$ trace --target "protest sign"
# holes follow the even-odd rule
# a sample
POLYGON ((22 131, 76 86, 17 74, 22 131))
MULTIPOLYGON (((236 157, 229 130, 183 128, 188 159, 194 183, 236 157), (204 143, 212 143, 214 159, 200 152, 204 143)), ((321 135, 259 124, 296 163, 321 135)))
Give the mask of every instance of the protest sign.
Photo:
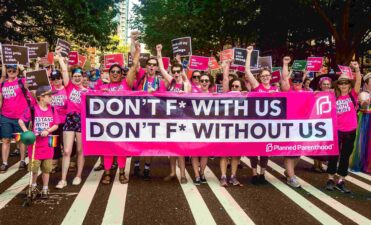
POLYGON ((104 56, 104 69, 108 70, 113 64, 117 64, 121 66, 125 65, 124 64, 124 58, 123 54, 119 53, 117 54, 108 54, 104 56))
POLYGON ((234 54, 234 50, 232 49, 227 49, 220 52, 220 61, 222 62, 226 60, 232 60, 234 57, 233 52, 234 54))
POLYGON ((72 52, 69 52, 68 57, 68 64, 69 66, 78 65, 79 61, 79 56, 78 52, 74 51, 70 51, 72 52))
POLYGON ((311 72, 319 72, 321 70, 323 63, 323 58, 321 57, 308 57, 307 62, 306 71, 311 72))
POLYGON ((170 63, 170 58, 168 57, 162 57, 162 60, 164 67, 165 70, 168 70, 170 63))
POLYGON ((42 58, 42 57, 46 57, 48 53, 48 44, 47 42, 44 42, 40 43, 28 43, 24 45, 29 48, 29 58, 31 59, 35 59, 39 57, 42 58))
POLYGON ((209 57, 209 66, 211 70, 215 70, 220 69, 220 67, 216 59, 214 58, 216 57, 209 57))
POLYGON ((190 58, 189 69, 194 70, 207 71, 208 69, 209 58, 208 57, 198 56, 192 55, 190 58))
POLYGON ((272 57, 270 56, 260 57, 259 55, 258 60, 258 64, 259 68, 264 68, 269 70, 270 72, 272 68, 272 57))
POLYGON ((47 72, 44 68, 43 70, 39 70, 27 72, 26 75, 26 82, 28 85, 28 89, 32 91, 33 90, 37 90, 38 87, 43 86, 50 86, 49 80, 47 74, 47 72))
POLYGON ((315 92, 292 93, 288 92, 276 93, 261 93, 253 92, 245 94, 235 93, 225 93, 217 95, 210 93, 189 93, 180 95, 172 93, 164 93, 128 92, 114 93, 94 92, 82 96, 82 131, 83 147, 84 155, 139 156, 282 156, 315 155, 338 155, 335 94, 331 92, 315 92))
POLYGON ((133 63, 133 59, 131 54, 129 51, 128 56, 128 61, 127 66, 130 67, 131 67, 133 63))
POLYGON ((307 61, 305 60, 294 60, 293 65, 292 63, 292 68, 290 68, 294 71, 304 71, 306 69, 307 65, 307 61))
POLYGON ((80 55, 79 53, 78 58, 78 65, 83 68, 87 60, 87 57, 83 55, 80 55))
MULTIPOLYGON (((247 52, 247 50, 243 48, 234 48, 234 60, 232 64, 234 65, 245 66, 246 62, 247 52)), ((253 50, 251 54, 251 58, 250 67, 252 69, 257 69, 258 67, 259 50, 253 50)))
POLYGON ((172 42, 173 55, 175 56, 178 54, 181 56, 188 56, 192 55, 191 37, 183 37, 181 38, 173 39, 172 42))
POLYGON ((350 79, 354 79, 353 74, 350 67, 346 66, 338 65, 339 69, 340 69, 341 73, 347 75, 350 79))
POLYGON ((68 57, 68 55, 71 50, 71 44, 68 42, 64 40, 58 38, 57 42, 56 47, 61 47, 62 51, 61 50, 61 55, 64 57, 68 57))
POLYGON ((272 77, 270 81, 270 83, 277 83, 279 82, 281 78, 281 74, 282 70, 280 69, 276 70, 273 70, 275 71, 271 72, 272 77))
POLYGON ((2 51, 2 63, 5 64, 14 64, 27 65, 28 62, 29 64, 29 52, 28 47, 23 46, 11 45, 3 44, 1 49, 2 51))

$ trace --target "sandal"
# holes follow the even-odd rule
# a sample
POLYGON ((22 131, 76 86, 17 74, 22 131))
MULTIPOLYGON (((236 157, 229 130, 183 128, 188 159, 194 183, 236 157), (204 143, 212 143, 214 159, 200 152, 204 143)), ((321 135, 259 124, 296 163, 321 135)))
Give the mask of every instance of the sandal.
POLYGON ((122 173, 120 173, 119 176, 119 180, 121 184, 125 184, 129 182, 129 179, 126 177, 124 172, 122 173))
POLYGON ((104 184, 108 185, 109 184, 111 183, 111 178, 110 173, 107 173, 105 172, 102 179, 101 183, 104 184))

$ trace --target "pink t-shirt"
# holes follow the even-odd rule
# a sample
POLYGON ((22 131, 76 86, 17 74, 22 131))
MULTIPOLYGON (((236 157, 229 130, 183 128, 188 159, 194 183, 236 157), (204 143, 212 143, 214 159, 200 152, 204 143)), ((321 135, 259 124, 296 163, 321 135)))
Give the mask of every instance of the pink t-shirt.
POLYGON ((264 85, 260 83, 259 86, 252 90, 255 92, 260 92, 267 93, 274 92, 278 92, 278 87, 274 86, 270 86, 268 89, 263 86, 264 85))
MULTIPOLYGON (((21 89, 18 84, 18 79, 15 79, 13 82, 5 81, 3 86, 0 91, 3 97, 2 110, 2 115, 11 119, 19 119, 22 115, 25 109, 28 107, 26 99, 23 94, 21 89)), ((25 78, 22 78, 22 83, 25 84, 25 78)))
POLYGON ((99 85, 100 90, 107 89, 110 91, 122 91, 131 90, 129 86, 128 86, 126 81, 124 78, 121 82, 117 83, 112 83, 104 84, 100 86, 99 85))
POLYGON ((184 89, 184 85, 182 84, 178 84, 177 82, 176 84, 174 78, 170 83, 171 86, 172 82, 173 84, 174 82, 175 84, 172 85, 174 86, 169 88, 172 88, 168 91, 178 93, 185 90, 182 89, 184 89))
MULTIPOLYGON (((356 112, 355 107, 351 99, 349 94, 345 96, 339 96, 336 101, 337 116, 337 120, 338 130, 341 131, 345 132, 352 131, 356 129, 357 129, 357 116, 356 112)), ((357 95, 353 89, 350 94, 352 95, 356 103, 357 101, 357 95)))
MULTIPOLYGON (((52 110, 51 106, 48 106, 48 109, 45 111, 40 108, 39 105, 34 105, 34 120, 33 131, 36 135, 41 133, 42 131, 47 129, 59 123, 59 118, 58 114, 56 110, 52 110)), ((48 144, 49 137, 36 136, 35 159, 39 160, 46 159, 53 159, 53 148, 49 146, 49 142, 48 144)), ((24 112, 20 119, 25 122, 29 122, 31 119, 31 115, 30 108, 27 108, 24 112)), ((29 156, 31 156, 32 150, 32 144, 28 148, 29 156)))
POLYGON ((57 112, 59 117, 59 120, 60 124, 64 124, 66 118, 67 110, 67 95, 66 90, 63 86, 62 89, 58 90, 53 86, 52 89, 53 91, 57 91, 57 93, 53 95, 52 96, 52 102, 51 104, 57 112))
POLYGON ((151 77, 147 76, 147 79, 142 77, 146 76, 145 70, 141 69, 140 70, 137 74, 136 80, 134 86, 137 91, 147 91, 147 88, 145 87, 156 87, 156 92, 166 92, 167 90, 166 86, 164 81, 159 78, 156 78, 155 80, 155 76, 151 77), (137 82, 140 81, 140 82, 138 85, 137 82), (144 83, 147 82, 147 85, 144 83))
POLYGON ((201 93, 201 92, 200 88, 195 85, 192 83, 192 91, 190 92, 195 93, 201 93))
POLYGON ((80 87, 76 85, 71 82, 69 82, 66 87, 65 87, 68 99, 67 100, 67 114, 69 113, 78 112, 76 113, 81 113, 81 93, 84 92, 88 91, 88 90, 82 87, 80 87))

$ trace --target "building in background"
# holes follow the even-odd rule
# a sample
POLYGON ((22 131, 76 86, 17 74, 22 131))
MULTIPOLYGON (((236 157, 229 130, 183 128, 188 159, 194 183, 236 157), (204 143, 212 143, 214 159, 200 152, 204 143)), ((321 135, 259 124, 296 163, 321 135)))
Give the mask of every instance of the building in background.
POLYGON ((120 0, 118 4, 119 4, 119 24, 117 30, 119 38, 123 40, 124 44, 127 44, 128 42, 128 32, 129 26, 128 28, 129 12, 129 0, 120 0))

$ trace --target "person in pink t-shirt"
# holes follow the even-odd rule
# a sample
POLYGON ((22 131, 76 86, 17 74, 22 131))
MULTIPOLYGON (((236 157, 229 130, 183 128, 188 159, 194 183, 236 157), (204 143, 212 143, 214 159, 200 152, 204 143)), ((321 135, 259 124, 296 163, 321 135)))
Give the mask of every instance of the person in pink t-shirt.
POLYGON ((82 85, 83 80, 82 73, 83 73, 81 68, 76 68, 72 70, 72 78, 69 77, 66 65, 63 58, 60 54, 60 49, 56 50, 57 55, 56 57, 59 61, 62 71, 63 82, 66 90, 67 98, 67 113, 65 123, 63 129, 63 139, 64 147, 62 165, 62 178, 59 182, 56 187, 58 189, 62 189, 67 186, 67 174, 70 163, 70 159, 73 146, 76 137, 77 155, 77 162, 78 166, 77 173, 72 183, 74 185, 79 185, 81 182, 81 177, 84 164, 84 158, 82 150, 81 123, 81 97, 82 93, 88 91, 82 85))
MULTIPOLYGON (((127 91, 131 90, 127 84, 125 79, 123 79, 122 72, 122 68, 117 64, 113 64, 109 69, 109 71, 110 83, 100 86, 101 90, 108 92, 123 91, 127 91)), ((103 157, 104 161, 104 169, 105 171, 101 182, 106 185, 110 184, 112 179, 110 173, 114 158, 114 156, 105 156, 103 157)), ((125 176, 126 156, 117 156, 117 161, 119 169, 119 179, 120 183, 124 184, 129 182, 129 179, 125 176)))
MULTIPOLYGON (((2 149, 2 164, 0 167, 0 173, 5 173, 8 168, 8 160, 10 148, 10 143, 11 139, 15 133, 20 133, 21 129, 18 124, 18 120, 21 116, 28 105, 26 97, 28 95, 28 91, 26 88, 26 83, 24 78, 17 78, 21 71, 17 65, 4 65, 3 70, 8 75, 8 79, 2 82, 1 81, 0 94, 1 122, 2 149)), ((25 152, 26 146, 22 143, 20 143, 20 155, 21 161, 19 167, 20 170, 26 169, 25 156, 25 152)))
MULTIPOLYGON (((251 86, 252 91, 259 92, 278 92, 278 87, 272 86, 270 83, 272 76, 270 70, 266 69, 262 69, 258 75, 256 80, 250 69, 251 54, 253 50, 252 45, 247 48, 247 57, 245 67, 245 75, 251 86)), ((257 171, 258 157, 254 156, 249 158, 251 163, 253 174, 251 181, 251 183, 255 185, 262 184, 266 184, 267 182, 265 178, 265 173, 268 162, 268 157, 264 156, 260 156, 260 175, 257 171)))
POLYGON ((201 92, 200 88, 201 88, 199 81, 201 75, 201 71, 196 70, 192 72, 191 81, 192 93, 199 93, 201 92))
MULTIPOLYGON (((38 103, 31 108, 27 108, 24 113, 19 120, 19 124, 23 132, 28 131, 27 127, 24 123, 32 120, 33 127, 32 131, 36 136, 35 146, 34 161, 29 163, 29 171, 32 171, 32 188, 36 188, 37 184, 37 176, 39 168, 41 168, 42 174, 43 188, 41 194, 41 198, 46 199, 49 193, 48 188, 49 179, 52 168, 53 148, 49 146, 48 142, 49 138, 48 136, 58 128, 59 121, 59 117, 57 111, 52 108, 51 104, 52 100, 52 95, 56 92, 52 92, 49 86, 40 86, 36 92, 36 96, 38 103)), ((33 148, 31 144, 28 148, 31 157, 33 148)))
POLYGON ((343 74, 341 75, 334 85, 336 97, 337 121, 339 150, 339 156, 329 156, 327 172, 328 174, 328 180, 326 184, 326 189, 332 192, 335 188, 344 193, 350 193, 350 191, 345 185, 345 178, 348 174, 349 160, 351 154, 353 150, 357 126, 357 114, 356 114, 358 94, 360 90, 362 78, 360 71, 359 66, 357 61, 352 61, 350 67, 354 69, 356 73, 356 81, 351 80, 347 75, 343 74), (335 181, 335 174, 340 175, 336 183, 335 181))

